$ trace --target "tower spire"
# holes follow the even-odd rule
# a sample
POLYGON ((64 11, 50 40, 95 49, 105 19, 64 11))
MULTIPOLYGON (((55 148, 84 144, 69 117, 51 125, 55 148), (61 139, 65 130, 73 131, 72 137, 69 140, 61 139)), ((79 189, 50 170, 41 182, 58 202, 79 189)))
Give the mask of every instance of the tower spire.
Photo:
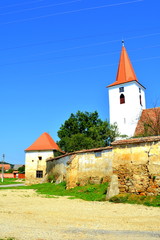
POLYGON ((122 40, 122 47, 119 63, 116 79, 116 81, 108 86, 109 87, 133 81, 137 81, 138 83, 138 80, 135 73, 132 65, 128 55, 126 49, 124 45, 124 40, 122 40))

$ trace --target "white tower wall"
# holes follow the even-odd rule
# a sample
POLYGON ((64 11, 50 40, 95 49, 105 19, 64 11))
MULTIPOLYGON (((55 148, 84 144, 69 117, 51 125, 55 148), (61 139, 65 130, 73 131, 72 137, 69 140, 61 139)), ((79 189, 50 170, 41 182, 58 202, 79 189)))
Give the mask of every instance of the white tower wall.
POLYGON ((141 114, 142 110, 146 108, 145 97, 145 90, 143 86, 141 85, 136 81, 131 81, 133 82, 124 83, 109 87, 109 98, 110 118, 110 123, 112 124, 116 123, 118 127, 120 134, 125 135, 129 137, 133 136, 138 121, 141 114), (120 95, 123 94, 125 98, 125 103, 121 104, 120 103, 120 95), (124 87, 124 92, 120 92, 118 88, 124 87), (140 95, 141 97, 141 104, 140 101, 140 95))

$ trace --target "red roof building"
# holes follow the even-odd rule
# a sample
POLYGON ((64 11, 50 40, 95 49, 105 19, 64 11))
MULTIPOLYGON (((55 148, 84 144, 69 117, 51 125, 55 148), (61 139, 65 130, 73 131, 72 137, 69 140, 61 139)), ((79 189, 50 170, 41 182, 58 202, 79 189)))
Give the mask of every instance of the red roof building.
POLYGON ((24 150, 27 151, 33 151, 48 150, 56 150, 62 152, 62 151, 59 147, 51 137, 48 133, 44 132, 46 133, 44 133, 30 146, 26 149, 24 150))
POLYGON ((5 164, 0 164, 0 169, 2 169, 2 166, 6 172, 8 170, 11 169, 11 165, 9 164, 7 164, 3 163, 5 164))
POLYGON ((46 176, 46 161, 49 159, 54 157, 56 152, 57 151, 62 152, 62 151, 49 134, 45 132, 30 146, 26 149, 25 150, 26 154, 25 155, 25 167, 26 165, 25 172, 25 178, 26 184, 41 183, 43 178, 46 176))

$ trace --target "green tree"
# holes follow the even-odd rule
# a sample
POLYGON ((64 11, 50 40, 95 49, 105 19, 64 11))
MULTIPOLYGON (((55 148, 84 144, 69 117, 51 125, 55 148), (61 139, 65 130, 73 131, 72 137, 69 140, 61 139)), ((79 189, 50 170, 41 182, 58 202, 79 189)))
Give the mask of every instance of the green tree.
POLYGON ((13 171, 13 169, 11 168, 6 172, 8 173, 12 173, 13 171))
POLYGON ((24 173, 25 171, 25 165, 22 166, 18 168, 18 173, 24 173))
POLYGON ((111 125, 106 121, 102 121, 99 117, 98 112, 96 111, 92 113, 88 112, 83 112, 79 111, 75 114, 71 114, 68 120, 65 121, 60 128, 58 132, 58 136, 61 140, 57 142, 61 149, 65 151, 66 152, 71 152, 84 149, 96 148, 101 147, 107 146, 111 143, 110 142, 114 141, 115 137, 118 136, 117 126, 115 125, 111 125))

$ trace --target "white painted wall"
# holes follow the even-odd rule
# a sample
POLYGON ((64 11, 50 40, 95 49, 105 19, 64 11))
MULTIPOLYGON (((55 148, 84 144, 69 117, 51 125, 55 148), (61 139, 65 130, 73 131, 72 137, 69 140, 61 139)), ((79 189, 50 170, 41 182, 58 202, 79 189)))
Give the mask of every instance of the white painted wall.
POLYGON ((145 95, 145 89, 140 84, 135 81, 127 83, 121 84, 115 86, 109 87, 109 102, 110 122, 112 124, 117 123, 119 131, 121 134, 126 135, 130 137, 134 135, 134 132, 138 121, 141 114, 142 110, 146 108, 145 95), (125 102, 124 104, 120 104, 120 94, 124 94, 125 98, 125 102), (124 87, 124 92, 119 92, 119 87, 124 87), (140 96, 141 94, 142 103, 142 107, 140 104, 140 96), (141 89, 141 93, 139 92, 139 88, 141 89))
POLYGON ((38 170, 43 171, 43 177, 45 176, 46 172, 46 159, 51 158, 49 157, 53 158, 54 156, 54 151, 52 150, 48 150, 50 151, 27 151, 25 154, 25 164, 26 168, 25 169, 25 173, 26 183, 34 183, 39 182, 43 179, 41 178, 36 178, 36 171, 38 170), (42 158, 42 160, 39 160, 40 155, 42 158))

